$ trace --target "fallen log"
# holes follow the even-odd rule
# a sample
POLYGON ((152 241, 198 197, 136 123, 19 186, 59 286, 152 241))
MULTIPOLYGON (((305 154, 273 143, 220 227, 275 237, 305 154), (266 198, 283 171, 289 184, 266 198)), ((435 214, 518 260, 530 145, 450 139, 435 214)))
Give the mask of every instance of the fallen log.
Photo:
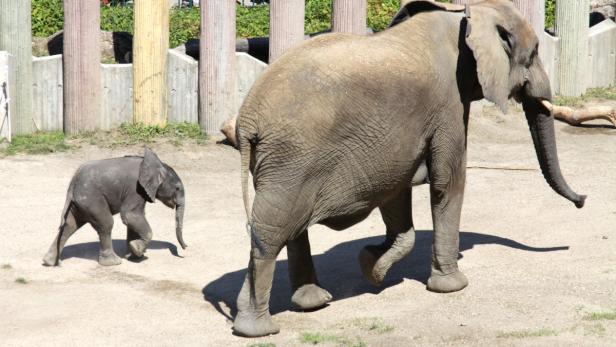
POLYGON ((608 120, 616 128, 616 108, 608 106, 594 106, 582 109, 575 109, 570 107, 554 105, 545 99, 542 103, 549 110, 550 110, 555 118, 575 126, 587 121, 598 119, 608 120))

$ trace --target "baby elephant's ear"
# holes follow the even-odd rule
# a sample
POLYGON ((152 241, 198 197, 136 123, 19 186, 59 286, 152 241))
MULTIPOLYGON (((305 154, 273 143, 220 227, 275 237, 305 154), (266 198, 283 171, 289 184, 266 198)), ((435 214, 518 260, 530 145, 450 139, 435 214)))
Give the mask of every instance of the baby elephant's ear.
POLYGON ((138 180, 139 183, 144 189, 151 203, 156 199, 156 194, 159 187, 165 178, 166 174, 166 171, 162 163, 155 153, 146 147, 142 163, 141 162, 138 180))

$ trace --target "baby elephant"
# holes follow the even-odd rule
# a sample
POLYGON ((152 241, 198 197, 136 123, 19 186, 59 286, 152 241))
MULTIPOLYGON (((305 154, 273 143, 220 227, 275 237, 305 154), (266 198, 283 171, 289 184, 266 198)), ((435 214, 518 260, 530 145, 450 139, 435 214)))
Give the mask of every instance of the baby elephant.
POLYGON ((44 264, 50 266, 59 265, 61 252, 68 238, 84 224, 89 223, 98 232, 100 243, 99 265, 108 266, 121 264, 121 258, 116 255, 113 249, 111 234, 114 220, 113 215, 121 213, 122 222, 127 226, 127 243, 132 256, 142 257, 152 237, 152 231, 145 217, 145 202, 154 202, 156 198, 169 207, 176 209, 176 236, 182 248, 186 248, 182 235, 183 218, 185 206, 185 194, 183 184, 174 170, 169 166, 161 162, 154 152, 146 147, 144 156, 130 156, 87 162, 78 169, 70 182, 58 234, 43 260, 44 264))

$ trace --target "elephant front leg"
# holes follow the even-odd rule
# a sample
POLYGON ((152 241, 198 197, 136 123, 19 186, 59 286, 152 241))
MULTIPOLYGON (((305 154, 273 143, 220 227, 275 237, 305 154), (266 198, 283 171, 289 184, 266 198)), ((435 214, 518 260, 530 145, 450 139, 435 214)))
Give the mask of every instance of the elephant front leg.
POLYGON ((441 154, 432 157, 430 164, 431 184, 431 205, 434 230, 431 275, 427 283, 427 290, 444 293, 457 291, 465 288, 468 284, 467 278, 458 268, 459 240, 459 232, 460 218, 464 192, 466 163, 466 151, 463 142, 456 145, 448 145, 432 152, 441 154))
POLYGON ((128 212, 123 215, 123 221, 127 227, 127 240, 128 248, 132 256, 139 258, 143 257, 147 247, 152 238, 152 231, 143 213, 139 211, 135 211, 133 212, 128 212))
POLYGON ((280 245, 269 243, 266 244, 264 238, 257 235, 258 231, 252 230, 251 235, 252 243, 250 260, 245 279, 237 300, 237 304, 238 312, 235 318, 233 327, 234 333, 241 336, 252 337, 264 336, 279 333, 279 328, 273 321, 269 311, 269 302, 277 254, 280 250, 282 246, 282 241, 280 245))
POLYGON ((393 264, 399 261, 410 253, 414 245, 415 239, 415 231, 413 227, 411 212, 411 189, 403 191, 396 197, 380 207, 382 217, 386 226, 386 239, 381 245, 370 245, 363 248, 359 255, 359 260, 363 275, 367 281, 376 286, 381 284, 386 274, 393 264))
POLYGON ((304 310, 317 308, 323 306, 332 299, 332 295, 327 291, 319 286, 316 275, 310 249, 310 245, 308 235, 308 231, 304 230, 296 239, 288 241, 287 246, 288 262, 289 266, 288 270, 293 292, 292 303, 297 307, 304 310))

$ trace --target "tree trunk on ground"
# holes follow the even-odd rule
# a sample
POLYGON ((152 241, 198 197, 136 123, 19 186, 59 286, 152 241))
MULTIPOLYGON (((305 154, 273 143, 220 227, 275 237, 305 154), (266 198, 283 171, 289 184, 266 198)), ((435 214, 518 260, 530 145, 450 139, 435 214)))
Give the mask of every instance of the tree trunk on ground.
POLYGON ((86 0, 80 1, 64 0, 64 29, 63 52, 64 114, 64 129, 67 134, 75 134, 82 131, 91 131, 99 127, 101 112, 100 31, 100 4, 98 0, 86 0))
POLYGON ((547 101, 543 101, 544 106, 552 111, 554 117, 571 125, 578 125, 584 122, 597 119, 601 119, 606 120, 616 127, 616 108, 608 106, 595 106, 579 110, 570 107, 554 105, 547 101))
POLYGON ((201 0, 201 25, 200 48, 199 71, 199 123, 207 134, 213 134, 218 132, 223 122, 229 118, 235 116, 237 108, 237 101, 235 49, 236 18, 235 13, 235 1, 229 0, 201 0))
POLYGON ((167 99, 166 76, 167 53, 169 46, 169 4, 167 0, 134 0, 134 29, 133 52, 133 87, 134 99, 133 104, 134 122, 143 124, 164 126, 167 122, 167 99))
POLYGON ((11 100, 8 101, 11 114, 11 133, 16 134, 28 134, 36 130, 33 118, 32 96, 33 92, 32 85, 33 81, 32 74, 32 49, 31 26, 31 0, 0 0, 0 50, 6 51, 11 55, 10 62, 11 69, 9 72, 11 100))

